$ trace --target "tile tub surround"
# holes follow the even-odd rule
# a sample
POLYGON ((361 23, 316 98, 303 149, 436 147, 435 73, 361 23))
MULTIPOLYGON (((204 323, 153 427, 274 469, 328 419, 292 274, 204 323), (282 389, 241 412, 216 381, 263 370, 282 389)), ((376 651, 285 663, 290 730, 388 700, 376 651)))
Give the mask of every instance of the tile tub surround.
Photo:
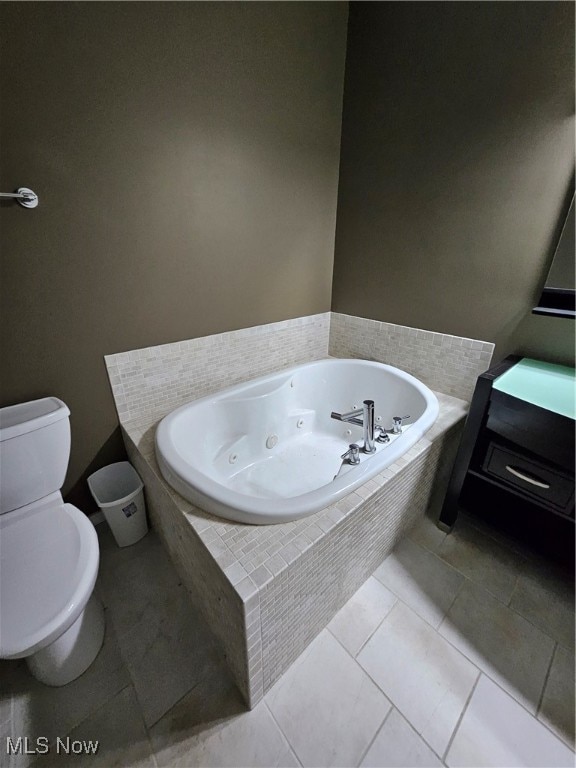
POLYGON ((493 345, 329 312, 212 336, 107 356, 106 363, 128 454, 144 481, 152 525, 159 533, 193 599, 226 652, 227 662, 248 705, 253 707, 353 593, 365 582, 388 552, 426 510, 441 501, 465 416, 477 375, 489 366, 493 345), (162 479, 154 456, 154 435, 158 421, 178 406, 231 385, 303 362, 329 357, 362 357, 392 364, 418 376, 439 394, 440 417, 425 437, 391 467, 336 504, 302 520, 274 526, 248 526, 213 517, 184 500, 162 479))
POLYGON ((106 356, 105 360, 120 423, 136 421, 151 424, 185 403, 239 383, 298 364, 329 357, 363 358, 393 365, 414 375, 432 389, 469 401, 479 374, 488 369, 494 345, 490 343, 422 330, 335 313, 329 312, 260 326, 106 356))
POLYGON ((494 348, 492 343, 429 331, 331 312, 329 352, 331 356, 359 358, 377 361, 398 367, 413 375, 433 390, 442 392, 467 401, 471 401, 477 377, 489 367, 494 348))
POLYGON ((279 525, 253 526, 234 523, 209 515, 183 499, 165 483, 158 469, 154 452, 155 423, 133 421, 122 426, 129 457, 144 481, 152 526, 158 531, 194 601, 223 646, 229 666, 248 705, 253 708, 350 597, 362 585, 410 527, 420 519, 438 492, 439 478, 445 479, 468 406, 465 402, 439 393, 440 414, 436 423, 416 445, 389 468, 334 505, 304 519, 279 525))
POLYGON ((152 424, 182 404, 242 382, 298 364, 328 357, 330 312, 274 323, 106 356, 105 360, 120 423, 143 419, 152 424))

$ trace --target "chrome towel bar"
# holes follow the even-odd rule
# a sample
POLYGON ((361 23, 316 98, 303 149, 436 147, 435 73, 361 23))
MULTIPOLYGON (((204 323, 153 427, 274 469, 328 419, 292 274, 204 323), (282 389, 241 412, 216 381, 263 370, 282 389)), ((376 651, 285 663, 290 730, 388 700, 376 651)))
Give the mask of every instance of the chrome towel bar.
POLYGON ((38 206, 38 196, 31 190, 24 187, 20 187, 13 193, 0 193, 0 198, 15 199, 21 206, 28 208, 34 208, 38 206))

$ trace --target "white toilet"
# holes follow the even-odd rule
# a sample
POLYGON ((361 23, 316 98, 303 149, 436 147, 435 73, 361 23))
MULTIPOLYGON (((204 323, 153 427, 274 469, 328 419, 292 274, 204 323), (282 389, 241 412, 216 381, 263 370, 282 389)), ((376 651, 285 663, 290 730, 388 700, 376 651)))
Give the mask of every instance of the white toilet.
POLYGON ((104 634, 104 616, 101 604, 93 594, 99 563, 98 539, 93 525, 83 513, 71 504, 64 503, 60 491, 66 474, 70 452, 69 409, 61 400, 51 397, 0 409, 0 659, 25 658, 32 674, 44 684, 62 686, 81 675, 94 660, 102 645, 104 634))

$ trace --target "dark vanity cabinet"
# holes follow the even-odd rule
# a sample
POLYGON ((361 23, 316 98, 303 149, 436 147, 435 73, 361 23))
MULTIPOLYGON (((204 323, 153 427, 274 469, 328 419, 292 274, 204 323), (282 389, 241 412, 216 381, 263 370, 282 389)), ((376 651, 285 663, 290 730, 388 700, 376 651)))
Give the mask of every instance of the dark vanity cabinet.
MULTIPOLYGON (((567 529, 573 537, 574 509, 574 398, 574 369, 511 355, 481 375, 478 379, 464 431, 438 524, 441 529, 450 531, 455 522, 463 493, 467 489, 480 503, 493 504, 496 498, 503 514, 514 501, 516 508, 528 511, 545 525, 547 516, 555 516, 573 524, 567 529)), ((516 524, 522 526, 522 513, 516 524)))

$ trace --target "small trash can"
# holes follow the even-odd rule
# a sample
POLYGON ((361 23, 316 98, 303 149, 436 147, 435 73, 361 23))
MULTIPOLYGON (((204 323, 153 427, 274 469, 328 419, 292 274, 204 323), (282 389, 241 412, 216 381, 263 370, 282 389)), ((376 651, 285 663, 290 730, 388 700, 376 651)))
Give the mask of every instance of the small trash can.
POLYGON ((125 461, 112 464, 100 469, 87 478, 87 482, 94 499, 103 513, 105 518, 111 529, 118 546, 123 547, 134 544, 147 534, 148 529, 142 481, 137 473, 130 463, 125 461))

